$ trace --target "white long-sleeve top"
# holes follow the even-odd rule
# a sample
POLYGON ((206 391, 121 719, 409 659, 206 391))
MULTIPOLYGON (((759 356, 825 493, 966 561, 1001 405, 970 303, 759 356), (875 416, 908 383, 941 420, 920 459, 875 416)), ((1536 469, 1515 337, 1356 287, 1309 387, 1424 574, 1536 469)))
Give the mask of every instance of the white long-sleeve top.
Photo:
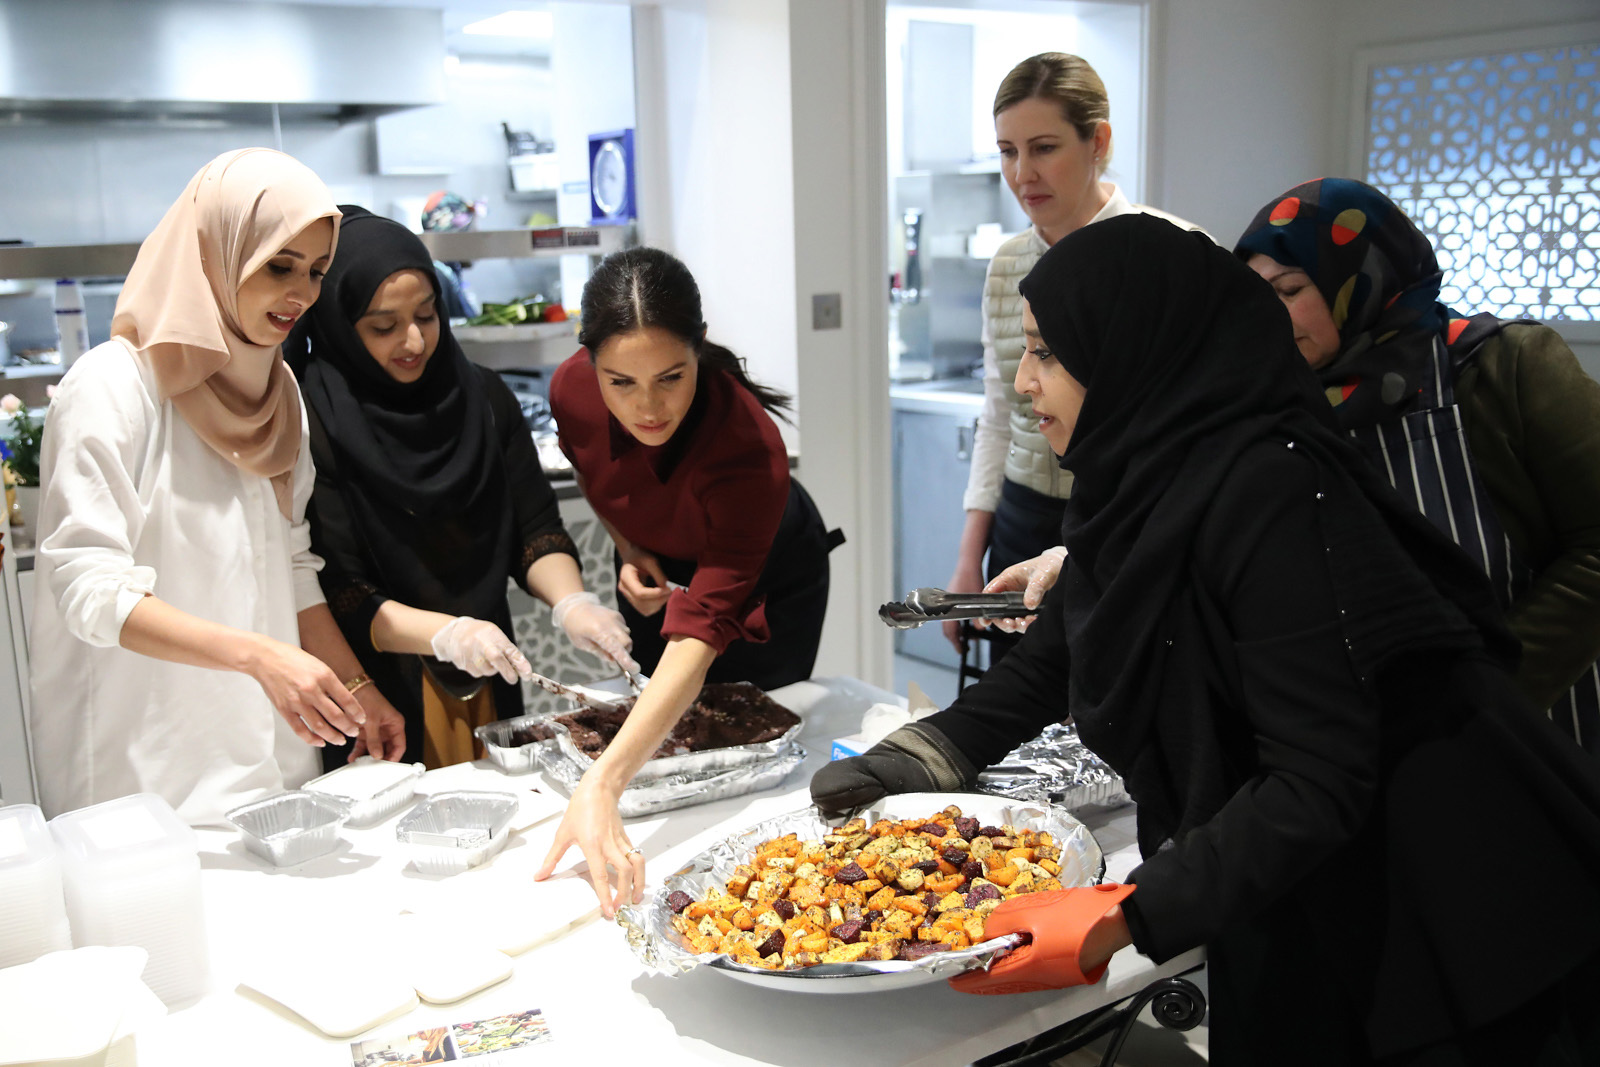
POLYGON ((32 700, 30 726, 42 802, 46 816, 136 792, 161 794, 191 825, 218 824, 231 807, 304 783, 319 769, 318 751, 297 738, 251 676, 161 661, 119 647, 120 631, 131 610, 147 592, 192 615, 299 646, 298 612, 323 601, 305 511, 315 481, 302 408, 302 441, 293 477, 293 520, 281 515, 269 480, 239 470, 202 441, 169 402, 159 402, 154 377, 124 341, 114 339, 87 352, 64 377, 49 412, 41 459, 40 540, 37 547, 35 607, 31 631, 32 700))

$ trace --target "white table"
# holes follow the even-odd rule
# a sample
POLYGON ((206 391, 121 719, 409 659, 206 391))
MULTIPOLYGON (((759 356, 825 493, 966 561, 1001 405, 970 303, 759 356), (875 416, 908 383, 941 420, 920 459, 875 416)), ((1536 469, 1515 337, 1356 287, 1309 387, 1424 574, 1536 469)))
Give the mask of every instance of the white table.
MULTIPOLYGON (((941 982, 908 990, 851 996, 788 993, 753 987, 702 968, 681 977, 650 976, 636 960, 615 925, 596 919, 557 940, 517 956, 511 979, 451 1005, 426 1005, 364 1033, 359 1038, 395 1036, 435 1025, 479 1019, 536 1007, 545 1011, 555 1041, 537 1047, 531 1063, 593 1065, 597 1063, 835 1065, 960 1065, 1137 993, 1151 981, 1193 969, 1203 958, 1198 949, 1158 967, 1128 948, 1114 957, 1105 980, 1092 988, 996 997, 960 995, 941 982)), ((235 987, 260 955, 315 941, 365 952, 399 909, 437 892, 461 892, 475 884, 496 890, 489 907, 537 907, 544 887, 531 879, 553 836, 554 818, 518 834, 492 863, 448 880, 427 877, 408 867, 393 839, 395 817, 367 830, 345 830, 345 843, 333 853, 293 869, 274 870, 246 852, 232 832, 203 831, 202 864, 212 956, 213 993, 139 1034, 139 1060, 146 1067, 231 1063, 348 1067, 350 1039, 329 1039, 284 1008, 235 987)), ((644 847, 653 885, 712 842, 756 821, 807 806, 810 775, 827 759, 831 738, 854 732, 866 707, 893 695, 851 679, 823 679, 780 689, 774 697, 804 717, 809 760, 780 789, 630 821, 632 840, 644 847)), ((1113 876, 1134 866, 1129 816, 1097 829, 1113 876)), ((483 787, 505 786, 505 776, 483 764, 483 787)))

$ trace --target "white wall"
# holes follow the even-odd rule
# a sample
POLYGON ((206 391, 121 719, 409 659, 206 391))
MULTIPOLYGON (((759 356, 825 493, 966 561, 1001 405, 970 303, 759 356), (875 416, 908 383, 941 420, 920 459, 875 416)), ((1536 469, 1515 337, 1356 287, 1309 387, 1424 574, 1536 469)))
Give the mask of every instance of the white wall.
POLYGON ((802 451, 801 475, 829 523, 843 527, 850 541, 832 554, 832 589, 817 674, 848 673, 888 688, 892 683, 891 633, 876 619, 877 606, 891 598, 890 422, 887 351, 885 105, 882 80, 885 18, 882 0, 797 0, 789 6, 789 65, 793 88, 792 133, 794 148, 794 286, 802 451), (843 329, 819 331, 810 328, 811 294, 842 293, 843 329))
MULTIPOLYGON (((558 199, 557 220, 563 225, 588 225, 590 221, 588 141, 590 134, 635 128, 636 122, 631 10, 627 6, 560 2, 550 4, 554 19, 551 71, 554 90, 554 131, 562 189, 558 199)), ((577 308, 591 265, 587 256, 562 256, 561 261, 562 301, 567 307, 577 308)))
MULTIPOLYGON (((639 132, 641 157, 648 161, 641 208, 641 240, 670 250, 688 265, 700 286, 709 336, 745 359, 753 378, 794 395, 797 389, 794 248, 794 156, 790 122, 789 7, 787 0, 707 0, 695 10, 651 6, 635 8, 635 51, 639 61, 639 132)), ((791 447, 799 442, 798 430, 779 422, 791 447)))

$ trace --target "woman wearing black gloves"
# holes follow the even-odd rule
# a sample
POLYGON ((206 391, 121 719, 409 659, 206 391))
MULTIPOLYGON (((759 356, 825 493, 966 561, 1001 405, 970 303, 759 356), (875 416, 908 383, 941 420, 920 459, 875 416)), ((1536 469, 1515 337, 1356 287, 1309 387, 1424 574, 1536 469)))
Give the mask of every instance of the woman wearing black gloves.
MULTIPOLYGON (((317 482, 308 512, 313 548, 326 562, 320 580, 335 617, 369 676, 405 715, 407 760, 439 767, 475 758, 474 727, 522 713, 519 679, 531 669, 511 638, 507 578, 554 606, 554 617, 577 647, 633 668, 623 619, 584 591, 576 557, 515 398, 496 373, 467 361, 439 307, 440 285, 425 245, 404 226, 359 208, 346 207, 340 232, 341 248, 324 284, 325 298, 296 325, 284 351, 303 382, 317 482)), ((343 761, 347 750, 326 749, 324 762, 343 761)))
POLYGON ((1018 898, 991 915, 985 934, 1031 929, 1036 944, 957 985, 978 992, 1038 987, 1040 943, 1066 938, 1086 972, 1128 942, 1158 961, 1204 944, 1211 968, 1211 1046, 1219 1063, 1371 1064, 1586 1063, 1600 1055, 1600 1029, 1582 1003, 1600 990, 1600 789, 1591 760, 1527 707, 1506 669, 1516 656, 1482 572, 1393 491, 1333 426, 1326 400, 1294 347, 1286 314, 1271 290, 1229 253, 1157 219, 1136 215, 1092 225, 1058 242, 1023 282, 1028 348, 1017 381, 1076 483, 1063 526, 1068 565, 1021 644, 950 708, 899 732, 861 757, 828 765, 811 783, 818 804, 837 811, 899 789, 957 788, 1047 724, 1072 715, 1085 742, 1119 771, 1136 803, 1143 864, 1129 876, 1135 890, 1121 907, 1074 922, 1084 890, 1063 891, 1059 906, 1018 898), (1534 859, 1522 889, 1507 893, 1517 872, 1499 869, 1513 854, 1534 859))

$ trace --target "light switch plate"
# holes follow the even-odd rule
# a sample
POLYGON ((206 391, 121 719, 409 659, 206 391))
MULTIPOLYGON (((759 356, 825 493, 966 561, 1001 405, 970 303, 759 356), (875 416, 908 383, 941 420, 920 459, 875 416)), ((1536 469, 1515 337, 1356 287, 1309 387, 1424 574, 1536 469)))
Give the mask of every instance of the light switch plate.
POLYGON ((820 293, 813 295, 813 330, 840 329, 842 324, 841 293, 820 293))

